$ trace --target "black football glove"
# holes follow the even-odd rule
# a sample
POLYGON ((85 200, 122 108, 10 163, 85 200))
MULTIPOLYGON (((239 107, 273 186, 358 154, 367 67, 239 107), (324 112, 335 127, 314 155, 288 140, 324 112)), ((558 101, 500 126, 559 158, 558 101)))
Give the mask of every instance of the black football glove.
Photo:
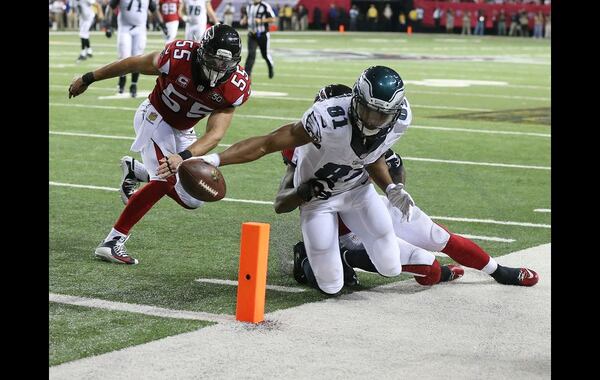
POLYGON ((307 202, 314 197, 325 200, 331 196, 331 192, 324 189, 326 187, 331 190, 332 186, 328 181, 314 178, 302 184, 296 189, 296 194, 301 198, 307 202))
POLYGON ((168 30, 165 24, 166 23, 160 23, 159 26, 161 29, 165 37, 168 37, 168 30))
POLYGON ((106 28, 105 33, 105 35, 107 38, 111 38, 113 33, 112 28, 108 27, 110 28, 106 28))

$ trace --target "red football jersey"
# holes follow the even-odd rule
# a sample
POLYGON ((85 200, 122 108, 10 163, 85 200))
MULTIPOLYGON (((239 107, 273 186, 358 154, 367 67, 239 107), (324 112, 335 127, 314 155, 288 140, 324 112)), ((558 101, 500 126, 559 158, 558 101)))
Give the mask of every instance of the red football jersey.
POLYGON ((159 10, 164 22, 179 21, 178 11, 179 5, 180 0, 159 0, 159 10))
POLYGON ((200 44, 189 40, 175 40, 166 46, 159 58, 158 65, 161 75, 157 78, 155 87, 149 97, 151 103, 165 120, 174 128, 181 130, 189 129, 214 110, 240 106, 250 97, 250 86, 251 82, 245 70, 239 64, 236 70, 221 84, 213 88, 195 84, 193 80, 191 59, 193 51, 197 50, 200 44))

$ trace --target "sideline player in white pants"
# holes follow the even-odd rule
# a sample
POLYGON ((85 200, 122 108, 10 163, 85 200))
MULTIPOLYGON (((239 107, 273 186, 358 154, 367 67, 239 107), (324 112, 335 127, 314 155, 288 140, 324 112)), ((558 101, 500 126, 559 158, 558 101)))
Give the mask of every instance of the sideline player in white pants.
MULTIPOLYGON (((79 19, 79 28, 80 26, 79 34, 81 41, 81 52, 77 60, 82 61, 88 58, 91 58, 93 52, 90 45, 89 36, 90 35, 89 31, 94 19, 95 14, 92 9, 92 6, 95 2, 95 0, 75 0, 74 5, 77 11, 79 19)), ((99 17, 102 17, 101 13, 99 17)), ((101 12, 101 8, 99 8, 101 12)))
POLYGON ((211 4, 210 0, 182 0, 184 14, 183 19, 186 24, 185 29, 185 39, 187 40, 200 41, 206 29, 207 23, 207 15, 210 17, 214 25, 219 24, 220 22, 211 4))
MULTIPOLYGON (((148 15, 148 11, 152 12, 159 21, 162 30, 166 35, 166 28, 154 0, 129 0, 131 1, 110 0, 110 8, 107 14, 107 25, 110 25, 110 16, 114 8, 119 7, 119 12, 117 20, 118 30, 117 42, 118 52, 118 58, 122 59, 143 54, 146 45, 147 35, 146 27, 148 15)), ((137 97, 137 83, 139 76, 139 72, 132 72, 132 82, 130 88, 130 93, 131 97, 137 97)), ((118 86, 118 93, 123 94, 126 82, 126 76, 124 75, 119 77, 118 86)))

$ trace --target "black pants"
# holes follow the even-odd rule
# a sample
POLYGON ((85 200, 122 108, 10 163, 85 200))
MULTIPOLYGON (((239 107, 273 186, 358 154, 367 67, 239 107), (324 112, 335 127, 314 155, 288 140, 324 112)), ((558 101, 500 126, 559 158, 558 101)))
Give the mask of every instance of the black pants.
POLYGON ((244 67, 246 72, 251 75, 252 68, 254 64, 256 56, 256 52, 257 46, 260 48, 261 54, 263 58, 266 62, 268 67, 269 73, 269 77, 272 77, 273 69, 273 61, 268 51, 268 43, 270 39, 270 36, 268 32, 266 32, 258 35, 251 33, 248 34, 248 55, 244 67))

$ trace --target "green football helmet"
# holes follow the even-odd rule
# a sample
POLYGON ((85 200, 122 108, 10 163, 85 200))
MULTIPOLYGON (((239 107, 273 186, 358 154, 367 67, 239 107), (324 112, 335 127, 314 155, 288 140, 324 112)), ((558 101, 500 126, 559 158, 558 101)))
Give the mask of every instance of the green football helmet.
POLYGON ((349 115, 352 126, 357 129, 364 137, 375 136, 383 130, 389 131, 400 115, 402 110, 402 105, 405 95, 404 84, 399 74, 392 69, 384 66, 373 66, 366 69, 360 76, 354 85, 353 89, 349 115))

